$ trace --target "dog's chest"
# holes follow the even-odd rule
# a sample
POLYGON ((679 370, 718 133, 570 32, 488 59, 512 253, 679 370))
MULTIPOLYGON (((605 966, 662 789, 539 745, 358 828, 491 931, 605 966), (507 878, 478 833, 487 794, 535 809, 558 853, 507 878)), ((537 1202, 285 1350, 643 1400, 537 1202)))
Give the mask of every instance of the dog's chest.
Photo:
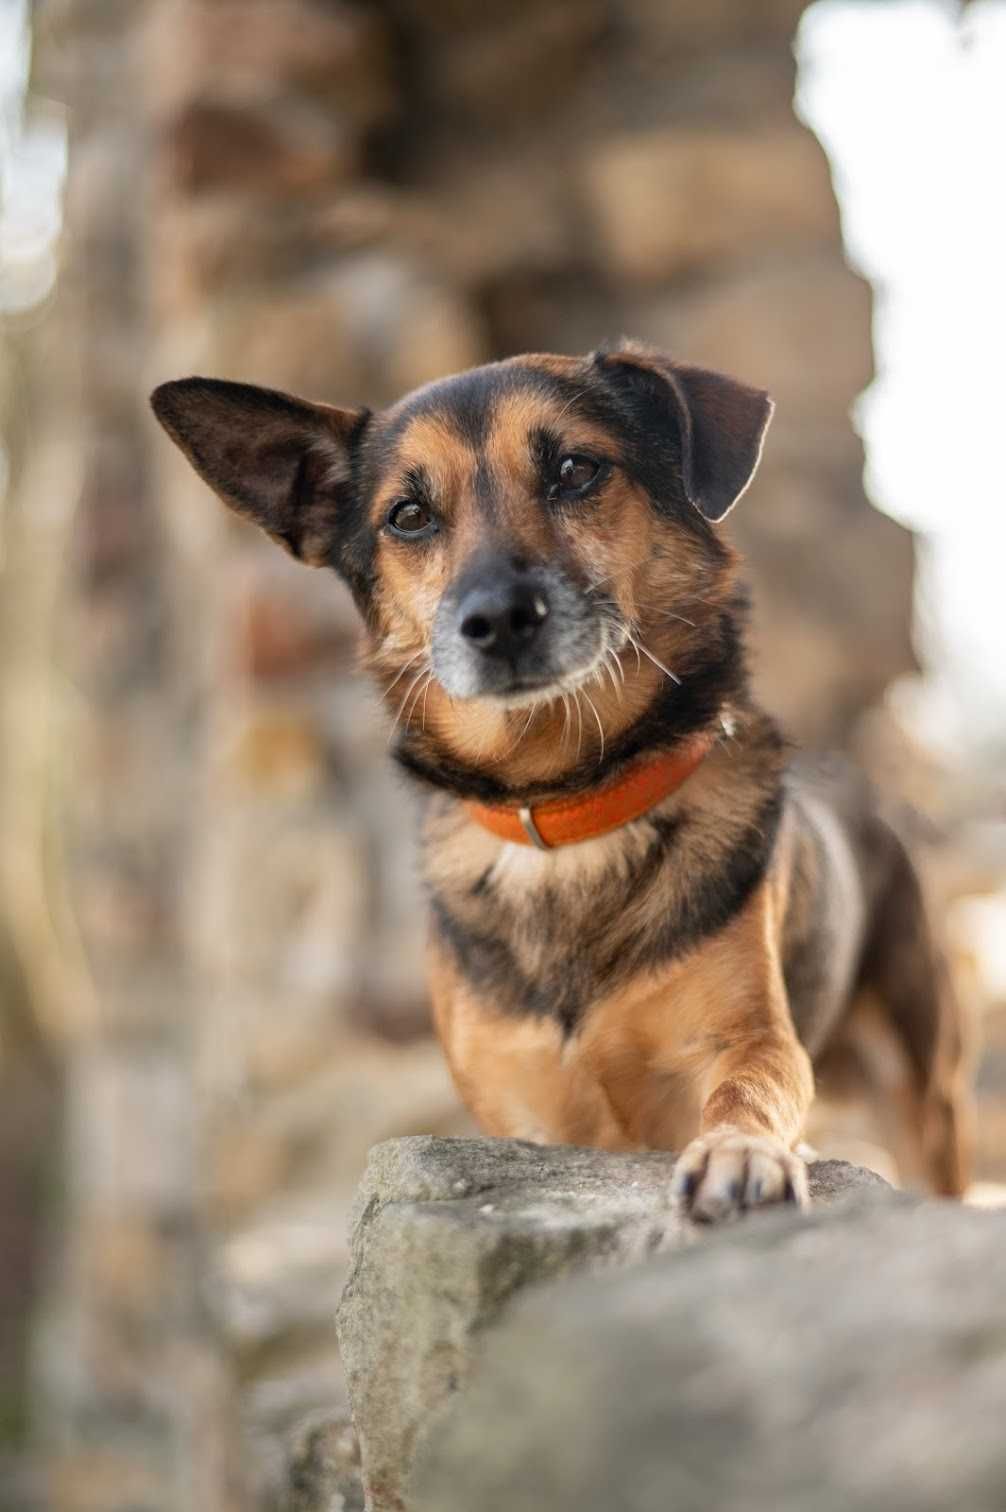
POLYGON ((674 885, 666 870, 667 843, 645 825, 634 835, 600 839, 548 854, 514 844, 497 845, 482 867, 468 868, 449 885, 432 889, 435 926, 470 985, 483 997, 508 1013, 551 1018, 567 1033, 579 1025, 593 1004, 627 981, 674 912, 674 885))
POLYGON ((503 843, 448 811, 439 821, 435 812, 425 832, 424 869, 437 936, 475 997, 496 1012, 552 1018, 567 1034, 580 1027, 593 1006, 674 960, 689 956, 732 918, 764 875, 778 822, 779 796, 775 786, 735 798, 731 809, 676 801, 610 834, 545 853, 516 843, 503 843))

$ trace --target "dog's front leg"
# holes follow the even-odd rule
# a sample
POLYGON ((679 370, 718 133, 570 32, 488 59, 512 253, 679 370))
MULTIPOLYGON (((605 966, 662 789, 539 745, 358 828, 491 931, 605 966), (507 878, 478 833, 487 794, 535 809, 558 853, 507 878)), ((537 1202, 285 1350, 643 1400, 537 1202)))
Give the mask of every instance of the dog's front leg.
POLYGON ((674 1189, 693 1219, 706 1222, 721 1221, 758 1206, 785 1201, 804 1207, 808 1201, 805 1165, 793 1148, 800 1139, 815 1087, 809 1057, 797 1038, 788 1007, 775 932, 773 900, 767 885, 753 900, 742 923, 743 947, 734 957, 735 978, 731 989, 721 977, 719 987, 728 994, 718 1005, 717 1051, 703 1072, 700 1134, 683 1151, 675 1168, 674 1189))
POLYGON ((702 1133, 687 1146, 675 1167, 674 1190, 692 1217, 700 1222, 720 1221, 759 1206, 778 1202, 807 1203, 807 1181, 804 1163, 792 1148, 800 1137, 813 1086, 807 1056, 794 1037, 790 1043, 783 1040, 739 1047, 721 1057, 713 1071, 713 1088, 703 1107, 702 1133))

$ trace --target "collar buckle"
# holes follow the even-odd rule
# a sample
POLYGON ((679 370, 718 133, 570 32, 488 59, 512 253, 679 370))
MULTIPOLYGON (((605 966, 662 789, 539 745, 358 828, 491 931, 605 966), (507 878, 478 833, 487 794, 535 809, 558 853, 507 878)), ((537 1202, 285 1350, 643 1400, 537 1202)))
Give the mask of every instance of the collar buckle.
POLYGON ((518 811, 519 820, 532 844, 542 851, 548 851, 553 848, 542 837, 535 822, 532 807, 523 805, 518 811))

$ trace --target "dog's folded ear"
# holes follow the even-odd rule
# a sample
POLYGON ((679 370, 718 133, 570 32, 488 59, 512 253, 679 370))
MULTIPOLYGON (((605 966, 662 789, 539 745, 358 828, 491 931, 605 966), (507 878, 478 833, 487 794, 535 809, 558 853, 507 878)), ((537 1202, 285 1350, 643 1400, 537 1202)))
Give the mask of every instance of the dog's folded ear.
POLYGON ((662 353, 635 342, 624 342, 615 347, 599 350, 593 359, 603 370, 646 394, 649 408, 663 409, 667 420, 676 426, 680 439, 682 481, 688 500, 705 518, 715 523, 723 519, 747 488, 756 472, 774 405, 768 394, 720 373, 673 361, 662 353))
POLYGON ((161 384, 150 397, 155 416, 195 469, 227 505, 262 528, 299 559, 311 565, 335 565, 336 547, 341 534, 340 517, 349 502, 352 488, 352 452, 367 422, 368 410, 343 410, 302 400, 275 391, 237 383, 194 377, 161 384))

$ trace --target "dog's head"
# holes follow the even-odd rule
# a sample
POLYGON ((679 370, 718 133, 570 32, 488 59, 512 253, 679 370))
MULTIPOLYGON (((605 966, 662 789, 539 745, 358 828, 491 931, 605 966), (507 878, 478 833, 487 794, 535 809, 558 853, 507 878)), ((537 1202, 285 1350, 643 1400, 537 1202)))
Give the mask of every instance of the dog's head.
POLYGON ((406 738, 436 742, 457 761, 481 760, 502 767, 514 718, 530 736, 525 756, 542 747, 522 776, 544 778, 574 740, 573 702, 578 716, 576 745, 616 738, 643 714, 661 684, 683 685, 719 634, 733 556, 711 528, 726 515, 753 477, 772 407, 767 395, 721 375, 681 364, 630 343, 584 358, 525 356, 475 369, 421 388, 383 412, 337 409, 246 385, 195 378, 161 385, 151 401, 160 422, 219 497, 307 563, 336 569, 349 583, 364 618, 370 663, 383 689, 401 699, 406 738), (594 713, 585 738, 580 695, 594 713), (561 739, 548 711, 562 714, 561 739))

